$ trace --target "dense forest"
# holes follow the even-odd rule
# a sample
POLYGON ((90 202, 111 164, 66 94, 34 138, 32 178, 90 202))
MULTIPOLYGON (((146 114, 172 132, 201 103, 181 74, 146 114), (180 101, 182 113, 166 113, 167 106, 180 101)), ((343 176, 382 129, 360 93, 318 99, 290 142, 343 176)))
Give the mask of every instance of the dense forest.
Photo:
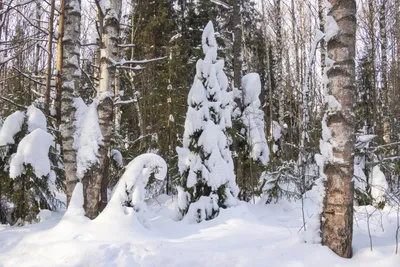
MULTIPOLYGON (((371 249, 370 219, 388 209, 396 214, 395 238, 396 254, 400 229, 400 50, 400 3, 396 0, 87 0, 0 0, 0 223, 14 227, 36 224, 49 214, 65 213, 64 217, 82 216, 96 222, 105 218, 126 215, 146 228, 149 224, 150 202, 165 197, 171 197, 174 211, 173 220, 199 225, 219 218, 224 212, 242 205, 263 205, 268 209, 283 202, 300 203, 301 211, 298 219, 305 243, 323 243, 341 257, 352 258, 353 223, 360 209, 365 210, 371 249), (316 211, 308 213, 306 208, 311 198, 316 211)), ((156 263, 141 266, 163 266, 156 263)))

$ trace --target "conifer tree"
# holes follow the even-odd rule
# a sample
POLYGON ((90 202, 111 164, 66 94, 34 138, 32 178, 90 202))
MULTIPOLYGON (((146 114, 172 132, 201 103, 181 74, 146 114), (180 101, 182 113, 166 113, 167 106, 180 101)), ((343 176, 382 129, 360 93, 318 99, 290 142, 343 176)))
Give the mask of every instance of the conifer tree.
POLYGON ((239 192, 236 183, 231 152, 229 148, 229 141, 225 131, 231 127, 231 94, 227 92, 228 82, 227 78, 223 71, 224 60, 217 60, 217 45, 211 20, 204 29, 202 37, 202 48, 206 58, 197 60, 196 69, 196 75, 191 89, 188 96, 188 107, 183 140, 183 147, 177 149, 179 157, 179 168, 182 175, 181 186, 178 190, 179 208, 183 215, 187 214, 188 220, 194 222, 212 219, 218 215, 220 207, 227 207, 236 203, 235 198, 239 192))

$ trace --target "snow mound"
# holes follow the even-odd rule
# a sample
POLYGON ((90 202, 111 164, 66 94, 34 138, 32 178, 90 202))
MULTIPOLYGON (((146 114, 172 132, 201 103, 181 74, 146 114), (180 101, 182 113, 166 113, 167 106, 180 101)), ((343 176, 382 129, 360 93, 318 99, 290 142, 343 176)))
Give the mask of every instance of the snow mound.
POLYGON ((71 199, 64 217, 81 217, 85 215, 85 212, 83 207, 84 203, 83 190, 83 184, 79 181, 75 186, 74 190, 72 194, 71 199))
POLYGON ((46 209, 43 209, 38 213, 37 218, 40 222, 43 222, 47 220, 52 217, 52 212, 50 210, 46 209))

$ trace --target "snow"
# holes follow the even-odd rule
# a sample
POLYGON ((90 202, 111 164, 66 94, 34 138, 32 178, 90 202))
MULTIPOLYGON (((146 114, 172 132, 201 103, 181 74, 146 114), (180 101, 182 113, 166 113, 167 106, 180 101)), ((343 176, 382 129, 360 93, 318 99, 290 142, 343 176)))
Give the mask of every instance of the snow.
POLYGON ((339 31, 340 30, 338 25, 333 16, 327 16, 326 19, 326 34, 324 38, 326 42, 327 42, 337 35, 337 34, 339 31))
POLYGON ((123 157, 120 151, 116 149, 112 149, 111 151, 112 159, 116 162, 117 166, 122 167, 124 167, 123 158, 123 157))
POLYGON ((45 131, 47 131, 47 125, 46 118, 42 111, 35 107, 35 106, 32 105, 28 107, 26 114, 28 118, 27 120, 28 128, 28 132, 31 132, 36 129, 39 128, 45 131))
POLYGON ((41 209, 37 216, 37 217, 40 222, 43 222, 51 218, 52 213, 51 211, 46 209, 41 209))
POLYGON ((361 135, 357 137, 357 142, 367 143, 371 141, 373 141, 371 140, 377 136, 375 135, 361 135))
POLYGON ((136 210, 141 209, 144 205, 145 195, 146 191, 145 188, 149 180, 151 173, 154 173, 154 177, 159 180, 163 180, 167 173, 167 166, 165 161, 159 156, 155 154, 147 153, 138 156, 128 164, 124 173, 120 179, 109 203, 104 213, 107 213, 107 209, 112 209, 116 206, 121 206, 132 205, 136 210))
POLYGON ((259 75, 256 73, 249 73, 242 78, 242 86, 244 102, 245 108, 242 114, 242 121, 246 128, 247 141, 251 149, 251 156, 254 160, 258 160, 264 165, 268 164, 269 158, 269 149, 265 135, 264 128, 264 112, 260 108, 261 104, 259 98, 261 91, 261 83, 259 75))
POLYGON ((212 22, 210 21, 209 21, 203 31, 202 38, 202 44, 203 52, 206 56, 207 55, 209 50, 214 49, 216 50, 217 44, 215 37, 214 27, 212 22))
POLYGON ((388 185, 384 174, 380 169, 381 168, 378 165, 374 166, 372 170, 371 189, 371 195, 375 203, 385 202, 385 196, 388 189, 388 185))
POLYGON ((195 223, 199 223, 206 220, 211 219, 214 217, 214 212, 219 209, 217 202, 218 202, 218 195, 214 194, 209 195, 211 196, 201 196, 199 200, 193 203, 189 206, 189 209, 187 214, 185 217, 185 222, 191 224, 195 223))
POLYGON ((83 184, 79 181, 75 186, 72 195, 68 208, 65 214, 64 213, 64 218, 73 217, 82 217, 86 214, 83 207, 84 203, 83 190, 83 184))
MULTIPOLYGON (((75 215, 68 211, 66 215, 55 213, 44 222, 20 227, 0 226, 0 265, 7 267, 17 266, 21 267, 30 266, 52 267, 59 266, 78 266, 117 267, 140 266, 200 267, 241 266, 263 267, 267 266, 282 267, 302 266, 307 267, 352 267, 356 266, 371 267, 397 267, 400 263, 400 255, 394 255, 396 222, 396 212, 390 212, 390 208, 385 208, 381 213, 375 212, 370 219, 370 226, 374 251, 370 251, 365 209, 370 215, 374 207, 355 207, 355 218, 353 246, 354 254, 351 260, 340 258, 326 247, 318 244, 304 243, 301 233, 302 224, 301 215, 301 203, 281 201, 276 204, 263 205, 242 203, 238 206, 227 209, 221 209, 218 218, 197 224, 190 224, 185 221, 175 221, 175 213, 176 197, 163 195, 155 199, 149 200, 146 204, 148 211, 146 215, 150 225, 149 229, 141 227, 138 221, 129 223, 116 219, 109 221, 99 218, 92 221, 86 220, 79 213, 75 215)), ((307 218, 316 211, 311 194, 305 200, 305 211, 307 218)), ((78 191, 82 192, 82 185, 78 184, 73 195, 78 191)))
POLYGON ((274 141, 278 141, 280 139, 281 135, 281 128, 278 122, 274 121, 272 121, 271 134, 273 138, 274 141))
POLYGON ((75 123, 76 129, 74 139, 74 148, 77 149, 77 178, 82 179, 86 171, 94 164, 98 163, 98 150, 101 145, 103 145, 103 138, 99 124, 98 119, 97 107, 98 105, 98 100, 95 99, 88 107, 81 98, 75 98, 74 101, 74 107, 76 108, 75 119, 75 123))
POLYGON ((50 160, 48 156, 49 150, 54 141, 54 137, 50 134, 43 130, 39 128, 37 128, 22 139, 18 145, 17 152, 11 160, 10 167, 10 177, 15 178, 21 175, 25 170, 25 165, 30 164, 34 172, 36 177, 40 177, 49 175, 51 170, 51 164, 50 160))
POLYGON ((21 131, 21 128, 23 124, 25 119, 25 115, 23 112, 17 111, 12 114, 6 118, 0 130, 0 146, 4 146, 10 144, 15 144, 14 135, 21 131))

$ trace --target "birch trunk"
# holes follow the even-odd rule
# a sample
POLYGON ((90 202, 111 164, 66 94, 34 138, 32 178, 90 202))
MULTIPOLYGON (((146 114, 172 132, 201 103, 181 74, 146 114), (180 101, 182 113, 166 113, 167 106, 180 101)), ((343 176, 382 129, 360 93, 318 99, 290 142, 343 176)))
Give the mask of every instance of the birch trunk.
POLYGON ((85 176, 84 186, 86 216, 92 219, 96 217, 101 209, 106 205, 108 199, 101 198, 101 188, 108 184, 109 161, 109 152, 113 130, 113 99, 116 82, 116 66, 115 64, 118 60, 118 45, 119 31, 120 27, 119 22, 121 14, 122 0, 115 0, 108 3, 101 12, 99 19, 102 20, 101 44, 100 51, 100 76, 98 96, 99 100, 98 112, 99 122, 103 137, 103 144, 99 149, 99 164, 93 168, 93 172, 90 177, 85 176))
POLYGON ((332 16, 338 25, 339 30, 336 36, 328 40, 328 56, 335 62, 333 66, 327 73, 329 82, 328 89, 330 93, 341 105, 341 110, 333 110, 331 106, 328 112, 327 125, 331 133, 330 143, 332 144, 334 159, 326 160, 324 171, 327 177, 326 190, 326 194, 323 213, 324 219, 322 223, 322 242, 330 248, 341 257, 350 258, 352 254, 353 208, 353 186, 352 182, 353 172, 353 160, 352 156, 354 145, 354 127, 355 121, 353 109, 353 104, 355 101, 355 62, 356 6, 355 0, 339 1, 341 0, 329 0, 332 7, 328 12, 328 16, 332 16))
POLYGON ((79 65, 80 59, 80 44, 81 4, 81 0, 61 0, 61 12, 59 29, 58 58, 57 66, 58 74, 58 88, 61 89, 61 109, 59 110, 61 117, 61 121, 60 130, 62 139, 64 164, 65 170, 67 194, 67 203, 69 203, 72 193, 78 180, 76 173, 76 152, 73 146, 75 129, 74 123, 75 117, 75 109, 72 102, 77 95, 81 73, 79 65))

